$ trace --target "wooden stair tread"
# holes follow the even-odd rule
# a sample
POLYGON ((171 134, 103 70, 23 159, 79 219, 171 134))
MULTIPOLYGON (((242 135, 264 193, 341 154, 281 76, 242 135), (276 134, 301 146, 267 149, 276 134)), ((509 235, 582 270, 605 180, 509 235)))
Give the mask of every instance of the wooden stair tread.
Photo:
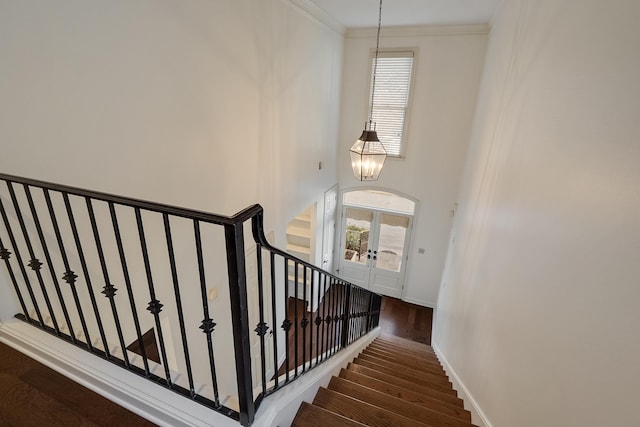
POLYGON ((430 349, 423 349, 421 350, 403 347, 403 346, 385 342, 376 340, 370 344, 373 346, 380 348, 395 352, 400 352, 404 354, 412 355, 415 357, 436 357, 436 353, 430 349))
POLYGON ((395 362, 391 362, 362 352, 358 357, 359 359, 371 362, 392 369, 400 370, 407 375, 422 379, 427 380, 436 384, 441 384, 447 387, 451 387, 452 385, 449 381, 447 376, 442 373, 435 372, 430 370, 424 370, 419 367, 412 365, 402 364, 395 362), (412 366, 409 368, 406 366, 412 366))
POLYGON ((401 345, 405 347, 420 350, 424 349, 431 350, 433 348, 429 345, 424 343, 420 343, 409 339, 387 334, 382 333, 375 339, 378 341, 389 342, 397 345, 401 345))
POLYGON ((367 403, 349 396, 324 388, 320 388, 314 400, 313 404, 358 422, 374 427, 397 427, 428 426, 428 425, 367 403))
POLYGON ((425 362, 440 364, 440 362, 435 353, 418 353, 406 351, 402 349, 387 347, 389 346, 380 345, 376 343, 371 343, 368 349, 376 351, 394 354, 401 357, 413 359, 425 362))
POLYGON ((365 425, 352 420, 320 407, 303 401, 292 423, 292 427, 317 427, 338 426, 355 427, 365 425))
POLYGON ((396 377, 423 387, 427 387, 441 392, 442 393, 457 396, 457 392, 449 386, 438 384, 440 383, 434 383, 427 378, 413 375, 404 371, 398 371, 398 369, 392 368, 365 360, 363 360, 358 357, 353 362, 354 364, 363 366, 386 374, 395 376, 396 377))
POLYGON ((333 377, 329 384, 328 389, 337 392, 390 411, 411 419, 440 427, 468 427, 470 423, 422 406, 413 404, 404 400, 398 398, 347 380, 339 377, 333 377))
POLYGON ((390 353, 381 352, 374 349, 367 348, 362 353, 384 360, 388 362, 401 364, 406 366, 410 366, 416 369, 427 371, 442 375, 448 378, 444 370, 441 365, 416 359, 413 359, 409 357, 404 357, 400 355, 394 355, 390 353))
POLYGON ((389 339, 388 337, 380 336, 374 340, 375 342, 390 346, 399 347, 405 349, 409 351, 420 352, 432 352, 434 351, 432 347, 426 344, 418 343, 413 341, 405 340, 389 339))
POLYGON ((451 404, 463 407, 462 400, 455 395, 444 393, 432 388, 419 385, 409 381, 399 378, 394 375, 385 373, 360 365, 349 363, 347 369, 391 384, 421 393, 451 404))
POLYGON ((312 404, 302 402, 292 426, 340 426, 367 425, 377 427, 429 426, 434 427, 473 427, 470 411, 464 409, 464 402, 459 398, 435 352, 430 346, 397 337, 382 335, 369 344, 346 368, 341 369, 339 375, 332 377, 327 387, 319 388, 312 404))
POLYGON ((444 414, 470 422, 471 418, 470 412, 465 410, 458 405, 451 404, 438 399, 410 389, 408 389, 370 377, 354 371, 342 369, 339 375, 339 377, 375 390, 411 403, 433 409, 444 414))
POLYGON ((395 355, 395 356, 419 361, 424 362, 440 364, 440 361, 435 353, 418 353, 406 351, 399 349, 393 348, 386 346, 373 342, 366 348, 369 350, 375 351, 387 354, 395 355))

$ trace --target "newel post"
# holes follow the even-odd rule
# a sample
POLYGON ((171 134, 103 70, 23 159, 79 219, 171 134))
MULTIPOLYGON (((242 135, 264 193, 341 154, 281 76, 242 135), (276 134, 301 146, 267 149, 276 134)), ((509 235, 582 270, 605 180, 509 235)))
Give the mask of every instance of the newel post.
POLYGON ((243 222, 225 225, 225 235, 231 308, 233 338, 236 366, 236 372, 240 418, 240 423, 244 426, 248 426, 253 422, 255 414, 255 404, 253 398, 253 393, 250 346, 246 274, 243 228, 243 222))

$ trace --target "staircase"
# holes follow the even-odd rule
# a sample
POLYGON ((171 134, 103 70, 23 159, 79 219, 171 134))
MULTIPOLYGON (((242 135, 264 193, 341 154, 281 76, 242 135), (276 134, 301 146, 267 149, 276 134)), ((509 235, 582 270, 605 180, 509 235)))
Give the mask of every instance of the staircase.
POLYGON ((464 409, 463 405, 431 347, 427 345, 388 335, 383 335, 370 344, 346 369, 342 369, 338 377, 334 376, 327 387, 319 389, 312 404, 303 402, 292 424, 299 427, 314 426, 413 426, 452 427, 472 426, 470 413, 464 409))

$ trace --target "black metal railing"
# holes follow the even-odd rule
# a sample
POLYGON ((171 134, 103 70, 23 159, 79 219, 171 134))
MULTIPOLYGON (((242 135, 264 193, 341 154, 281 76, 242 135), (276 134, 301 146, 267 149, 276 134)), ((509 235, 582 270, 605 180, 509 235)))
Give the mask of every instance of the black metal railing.
POLYGON ((257 204, 229 217, 1 174, 0 213, 0 255, 21 311, 17 317, 115 364, 239 421, 243 425, 250 425, 262 400, 317 366, 379 324, 381 296, 358 287, 272 246, 264 235, 262 208, 257 204), (254 240, 244 239, 249 226, 254 240))

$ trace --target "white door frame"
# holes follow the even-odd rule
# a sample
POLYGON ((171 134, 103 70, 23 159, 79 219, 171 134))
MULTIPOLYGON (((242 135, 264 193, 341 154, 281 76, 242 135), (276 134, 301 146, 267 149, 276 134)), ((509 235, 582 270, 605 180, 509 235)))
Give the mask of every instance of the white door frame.
POLYGON ((339 200, 338 185, 336 184, 324 193, 323 216, 322 252, 321 261, 323 270, 328 271, 333 274, 335 270, 335 239, 338 227, 336 225, 338 221, 338 212, 339 200), (328 207, 327 202, 328 198, 331 194, 335 194, 335 199, 333 207, 328 208, 333 211, 333 227, 328 227, 329 220, 331 219, 327 214, 328 207))

